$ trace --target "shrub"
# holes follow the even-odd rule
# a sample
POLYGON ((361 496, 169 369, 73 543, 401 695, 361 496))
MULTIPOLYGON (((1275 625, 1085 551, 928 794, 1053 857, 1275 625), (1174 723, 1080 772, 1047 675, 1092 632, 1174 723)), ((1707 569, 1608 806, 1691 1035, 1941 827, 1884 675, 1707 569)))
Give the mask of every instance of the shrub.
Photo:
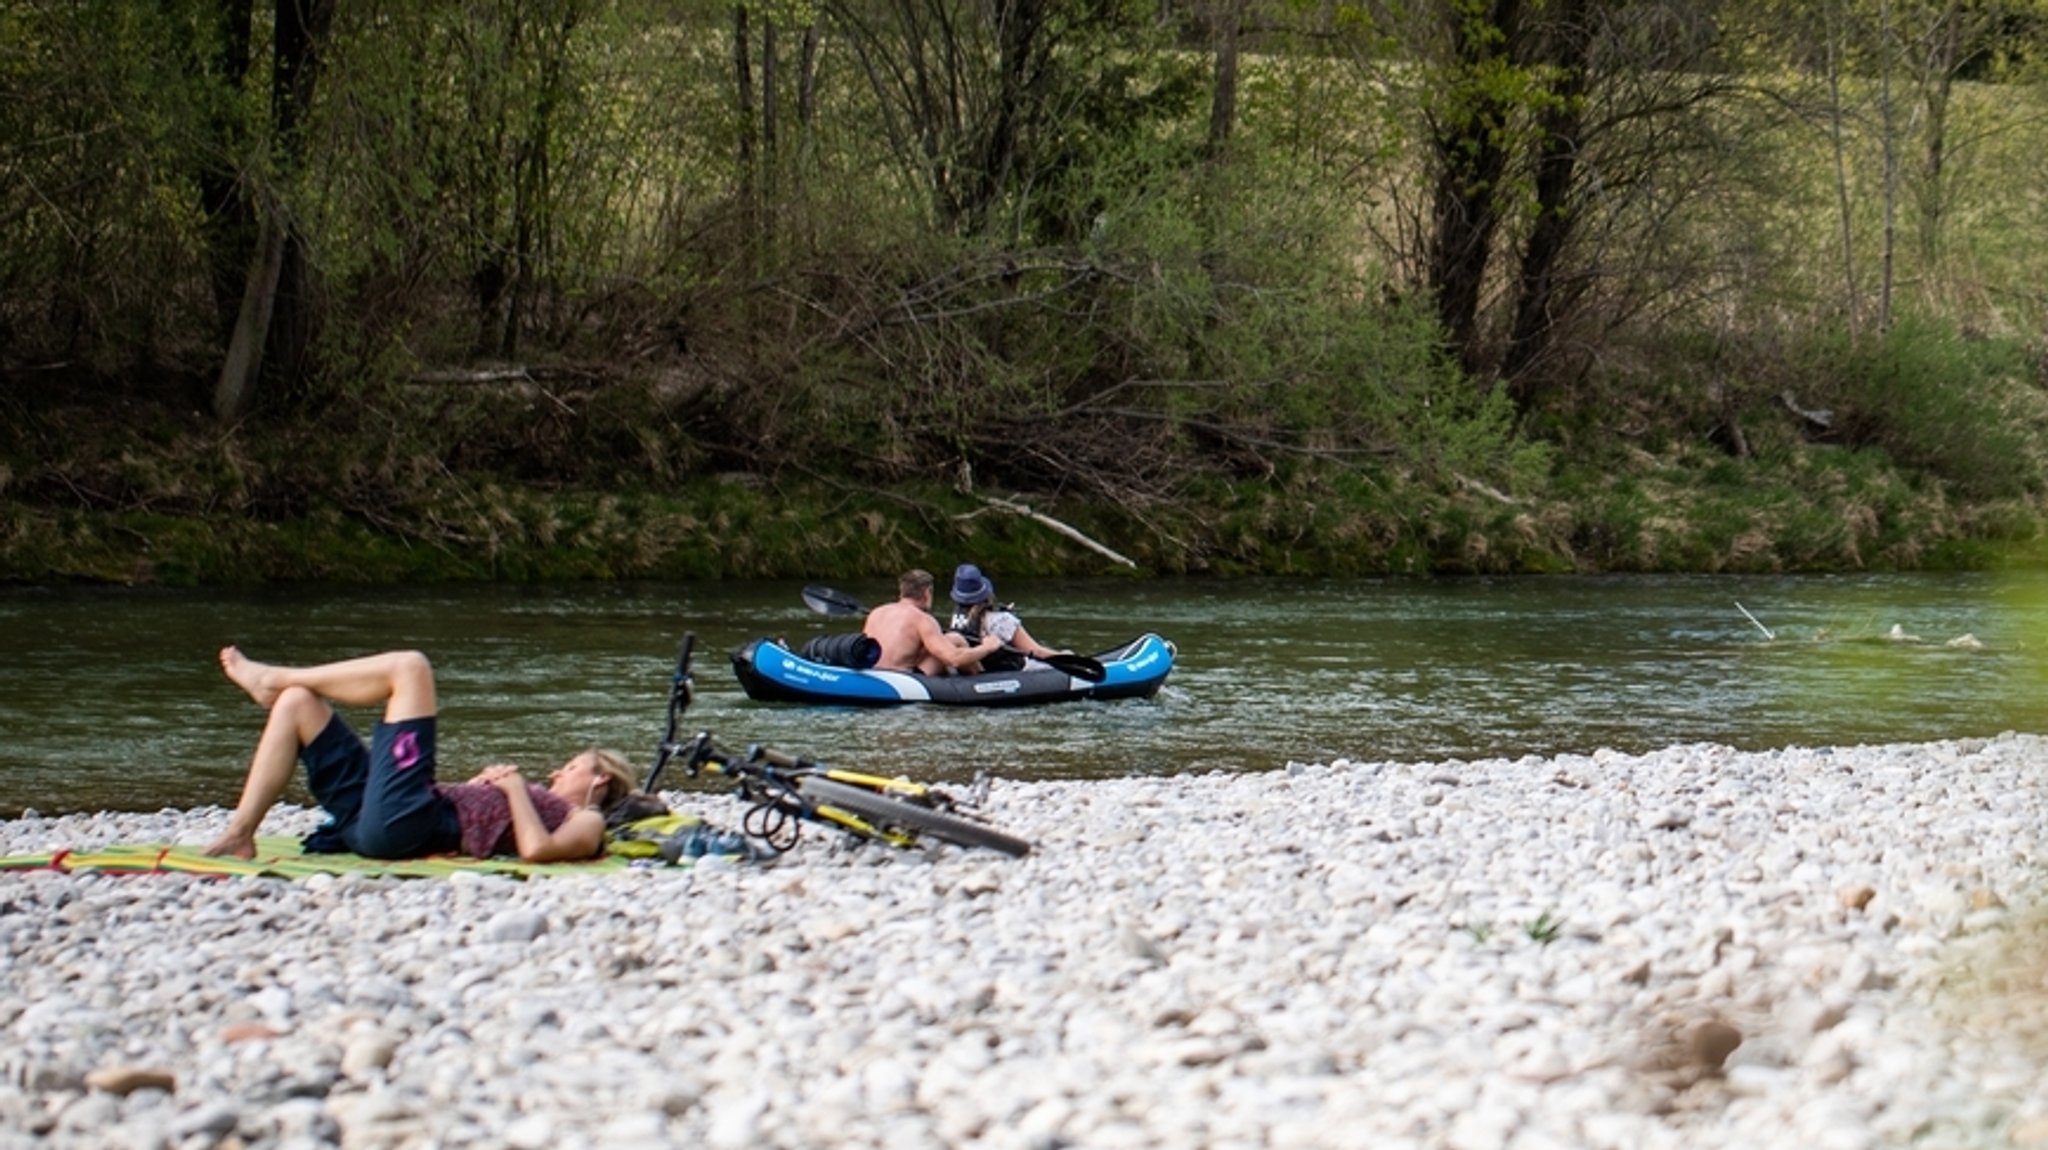
POLYGON ((2028 383, 2025 349, 2012 341, 1966 337, 1947 324, 1908 318, 1880 337, 1854 341, 1838 330, 1813 340, 1799 359, 1803 403, 1820 402, 1831 411, 1833 432, 1846 446, 1881 449, 1903 468, 1924 471, 1952 485, 1959 496, 1976 499, 2010 498, 2048 488, 2048 469, 2038 446, 2048 425, 2048 402, 2028 383))

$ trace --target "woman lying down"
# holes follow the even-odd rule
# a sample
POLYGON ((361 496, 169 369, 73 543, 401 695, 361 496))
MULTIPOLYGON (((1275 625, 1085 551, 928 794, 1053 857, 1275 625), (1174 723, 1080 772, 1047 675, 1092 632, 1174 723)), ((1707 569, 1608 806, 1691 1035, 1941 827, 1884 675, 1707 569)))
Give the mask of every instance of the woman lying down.
POLYGON ((269 712, 227 830, 205 850, 208 855, 254 858, 257 829, 293 775, 295 763, 304 763, 309 789, 329 820, 303 842, 307 853, 349 852, 375 859, 404 859, 459 851, 477 858, 511 854, 531 863, 587 859, 604 854, 607 814, 626 803, 646 800, 635 791, 629 769, 618 754, 594 748, 577 753, 550 776, 546 786, 527 782, 513 764, 489 765, 465 784, 436 783, 436 695, 432 665, 419 651, 392 651, 312 666, 296 667, 257 662, 230 645, 218 655, 226 676, 269 712), (367 745, 334 709, 335 705, 384 708, 367 745))

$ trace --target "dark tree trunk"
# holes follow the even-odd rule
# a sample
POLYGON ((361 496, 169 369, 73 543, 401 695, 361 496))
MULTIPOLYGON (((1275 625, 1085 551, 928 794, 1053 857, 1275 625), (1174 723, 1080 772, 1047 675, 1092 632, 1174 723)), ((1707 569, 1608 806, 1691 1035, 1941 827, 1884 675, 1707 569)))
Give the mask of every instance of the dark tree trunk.
POLYGON ((1920 171, 1918 237, 1923 267, 1930 276, 1939 265, 1946 199, 1944 184, 1948 155, 1947 115, 1957 74, 1964 62, 1962 22, 1965 18, 1956 5, 1950 5, 1933 31, 1923 71, 1921 96, 1924 114, 1924 146, 1920 171))
POLYGON ((750 213, 755 196, 755 129, 754 92, 750 58, 751 42, 748 12, 744 4, 734 7, 733 44, 734 77, 739 127, 735 158, 740 201, 750 213))
MULTIPOLYGON (((258 238, 256 216, 239 174, 239 154, 245 144, 244 134, 232 115, 216 112, 211 120, 212 144, 221 154, 203 167, 198 176, 202 212, 207 232, 210 282, 220 323, 219 335, 224 342, 231 338, 258 238)), ((196 65, 216 71, 223 92, 236 92, 247 82, 252 62, 253 0, 220 0, 214 58, 196 65)))
POLYGON ((800 125, 806 129, 814 123, 816 110, 816 76, 818 52, 821 36, 820 25, 814 20, 805 30, 801 47, 797 93, 797 113, 800 125))
POLYGON ((986 226, 988 213, 1009 186, 1017 161, 1021 128, 1032 115, 1029 103, 1035 83, 1036 58, 1046 18, 1045 0, 1006 0, 995 7, 999 48, 997 103, 980 152, 979 172, 969 214, 970 225, 976 232, 986 226))
POLYGON ((779 170, 780 166, 778 74, 779 70, 777 26, 773 19, 764 17, 761 32, 762 79, 761 84, 762 131, 762 154, 761 173, 762 204, 759 214, 759 239, 764 251, 774 251, 777 205, 780 193, 779 170))
MULTIPOLYGON (((303 165, 305 121, 312 106, 325 43, 332 23, 335 0, 278 0, 273 58, 273 107, 278 139, 283 150, 281 171, 297 173, 303 165)), ((287 214, 284 222, 285 247, 277 288, 278 298, 267 339, 268 353, 274 359, 274 374, 288 382, 302 379, 308 367, 310 347, 317 333, 314 268, 302 233, 287 214)))
POLYGON ((1484 16, 1452 15, 1453 66, 1462 73, 1456 100, 1434 126, 1432 145, 1439 171, 1433 199, 1427 274, 1440 321, 1452 350, 1469 374, 1484 375, 1476 319, 1500 216, 1500 183, 1509 160, 1505 134, 1511 109, 1508 97, 1486 83, 1487 72, 1505 61, 1516 38, 1520 0, 1490 0, 1484 16))
POLYGON ((1560 265, 1578 221, 1574 195, 1576 168, 1583 144, 1584 110, 1593 35, 1589 0, 1558 0, 1553 12, 1554 26, 1546 42, 1545 60, 1551 67, 1550 99, 1539 114, 1539 139, 1535 180, 1536 214, 1520 263, 1515 314, 1500 373, 1519 403, 1526 406, 1538 387, 1533 375, 1547 352, 1559 317, 1569 309, 1572 293, 1562 285, 1560 265))
MULTIPOLYGON (((300 372, 311 337, 312 310, 307 304, 310 271, 302 249, 303 243, 282 204, 274 200, 266 204, 259 225, 263 235, 256 258, 251 261, 242 303, 215 391, 214 414, 223 421, 239 418, 251 406, 267 355, 280 365, 279 374, 300 372)), ((303 154, 303 122, 314 95, 322 46, 332 19, 334 0, 276 0, 274 11, 271 107, 278 170, 287 178, 299 168, 303 154)))
POLYGON ((1214 0, 1212 11, 1212 39, 1214 47, 1214 82, 1205 150, 1211 159, 1220 159, 1233 132, 1237 111, 1237 97, 1242 16, 1241 0, 1214 0))
POLYGON ((762 149, 766 167, 769 194, 773 196, 773 174, 775 158, 779 150, 778 49, 777 27, 773 19, 764 19, 762 29, 762 72, 761 93, 762 115, 762 149))

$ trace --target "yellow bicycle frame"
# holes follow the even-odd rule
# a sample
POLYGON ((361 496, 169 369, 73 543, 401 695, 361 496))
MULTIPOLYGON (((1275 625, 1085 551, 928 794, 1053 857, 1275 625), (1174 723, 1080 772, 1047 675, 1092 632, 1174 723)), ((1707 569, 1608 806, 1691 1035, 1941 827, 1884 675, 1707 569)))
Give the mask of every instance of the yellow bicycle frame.
POLYGON ((818 816, 854 833, 902 848, 911 847, 915 842, 914 836, 898 831, 886 830, 868 823, 857 815, 825 804, 817 804, 814 808, 818 816))
POLYGON ((922 798, 929 792, 927 787, 901 777, 888 778, 828 767, 821 774, 829 780, 880 792, 884 794, 899 795, 922 798))
MULTIPOLYGON (((835 768, 826 768, 820 772, 825 779, 885 794, 922 798, 928 791, 927 787, 901 777, 889 778, 835 768)), ((825 804, 817 804, 816 809, 819 815, 856 833, 900 847, 907 847, 916 843, 914 835, 875 826, 857 815, 825 804)))

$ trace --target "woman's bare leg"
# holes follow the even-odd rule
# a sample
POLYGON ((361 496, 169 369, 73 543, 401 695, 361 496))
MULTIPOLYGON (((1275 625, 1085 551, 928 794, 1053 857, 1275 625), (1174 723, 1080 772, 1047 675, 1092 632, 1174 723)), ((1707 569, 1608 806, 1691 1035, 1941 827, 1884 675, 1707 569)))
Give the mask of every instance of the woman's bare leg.
POLYGON ((274 694, 269 715, 252 759, 239 802, 223 835, 205 849, 208 855, 253 858, 256 852, 255 835, 267 811, 275 804, 294 774, 300 749, 313 741, 325 728, 334 714, 326 702, 307 688, 288 687, 274 694))
POLYGON ((410 650, 392 651, 336 662, 305 667, 266 664, 251 659, 232 646, 221 649, 220 658, 224 673, 260 705, 270 707, 286 687, 303 687, 324 699, 347 706, 372 706, 383 703, 385 722, 428 717, 437 713, 432 666, 422 653, 410 650))
POLYGON ((317 738, 334 715, 328 700, 350 706, 383 705, 386 723, 428 717, 437 713, 432 664, 418 651, 394 651, 308 667, 274 665, 252 660, 232 646, 221 649, 219 657, 224 673, 270 713, 252 758, 241 797, 224 834, 206 849, 206 854, 254 858, 256 831, 293 776, 300 750, 317 738))

